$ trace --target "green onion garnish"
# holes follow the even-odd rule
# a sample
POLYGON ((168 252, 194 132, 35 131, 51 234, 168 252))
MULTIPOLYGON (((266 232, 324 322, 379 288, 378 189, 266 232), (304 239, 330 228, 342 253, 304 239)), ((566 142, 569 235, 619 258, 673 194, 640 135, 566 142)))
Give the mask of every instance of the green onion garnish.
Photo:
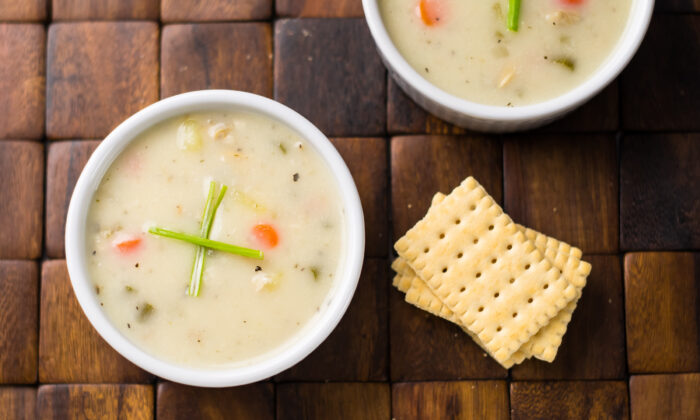
POLYGON ((508 30, 515 32, 519 31, 518 30, 518 25, 520 9, 520 0, 509 0, 508 8, 507 21, 507 26, 508 30))
MULTIPOLYGON (((220 204, 227 189, 227 185, 222 185, 218 196, 215 201, 215 197, 216 182, 211 181, 200 228, 200 237, 207 239, 211 229, 215 215, 220 204)), ((187 292, 189 296, 198 296, 200 290, 203 274, 203 270, 206 257, 206 249, 201 246, 197 246, 191 276, 191 280, 187 292)))
POLYGON ((201 237, 173 231, 157 227, 151 227, 149 230, 150 233, 156 235, 180 240, 204 247, 250 258, 259 259, 263 259, 264 255, 262 251, 238 246, 201 237))

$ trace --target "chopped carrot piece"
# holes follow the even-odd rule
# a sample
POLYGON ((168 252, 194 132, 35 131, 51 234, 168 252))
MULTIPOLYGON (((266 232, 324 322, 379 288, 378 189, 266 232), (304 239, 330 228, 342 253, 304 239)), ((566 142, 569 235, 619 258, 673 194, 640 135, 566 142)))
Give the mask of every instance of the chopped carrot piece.
POLYGON ((272 225, 268 224, 256 224, 252 229, 252 234, 256 241, 262 246, 266 248, 274 248, 278 244, 279 240, 278 233, 272 225))
POLYGON ((443 13, 443 4, 442 0, 420 0, 416 9, 418 15, 426 26, 432 26, 436 24, 441 20, 443 13))
POLYGON ((128 253, 133 251, 137 249, 140 245, 142 241, 141 237, 136 236, 126 235, 121 235, 113 241, 113 245, 119 252, 124 253, 128 253))
POLYGON ((580 5, 582 4, 587 0, 560 0, 561 3, 565 5, 574 6, 580 5))

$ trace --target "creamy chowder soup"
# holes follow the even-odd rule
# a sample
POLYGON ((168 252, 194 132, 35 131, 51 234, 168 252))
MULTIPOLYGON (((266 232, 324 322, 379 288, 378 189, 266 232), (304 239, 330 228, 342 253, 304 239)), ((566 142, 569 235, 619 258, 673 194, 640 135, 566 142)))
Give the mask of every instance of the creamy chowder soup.
POLYGON ((471 101, 489 105, 512 106, 532 104, 556 97, 574 88, 591 76, 613 50, 625 27, 632 0, 521 0, 519 8, 515 7, 509 12, 509 0, 378 0, 382 17, 389 35, 399 51, 411 66, 428 81, 447 92, 471 101), (519 17, 509 16, 519 9, 519 17))
POLYGON ((141 134, 125 149, 108 170, 94 196, 87 220, 87 254, 89 270, 99 301, 110 320, 130 340, 152 355, 178 364, 195 367, 217 367, 244 363, 276 348, 292 338, 318 312, 342 264, 345 229, 342 204, 333 174, 312 146, 285 125, 258 114, 234 111, 195 113, 167 120, 141 134), (198 257, 195 243, 148 233, 159 228, 182 234, 204 237, 205 203, 222 198, 214 214, 208 239, 264 252, 263 260, 205 248, 198 257), (190 286, 197 282, 196 293, 190 286))

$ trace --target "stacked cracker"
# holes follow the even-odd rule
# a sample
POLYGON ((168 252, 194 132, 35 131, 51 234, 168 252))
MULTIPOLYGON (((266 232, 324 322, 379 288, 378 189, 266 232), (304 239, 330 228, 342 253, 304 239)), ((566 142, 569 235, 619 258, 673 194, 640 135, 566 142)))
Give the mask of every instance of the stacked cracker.
POLYGON ((426 216, 396 242, 395 248, 399 256, 391 266, 396 272, 393 285, 406 294, 406 301, 420 308, 458 324, 487 353, 507 369, 531 356, 549 362, 553 361, 592 267, 581 259, 581 251, 565 243, 514 223, 510 218, 474 178, 469 177, 448 195, 436 194, 426 216))

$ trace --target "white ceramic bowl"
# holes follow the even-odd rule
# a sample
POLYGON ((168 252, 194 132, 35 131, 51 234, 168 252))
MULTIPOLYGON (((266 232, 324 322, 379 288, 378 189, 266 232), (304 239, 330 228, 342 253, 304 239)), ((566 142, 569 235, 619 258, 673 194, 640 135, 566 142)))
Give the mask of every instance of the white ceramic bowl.
POLYGON ((93 153, 77 182, 69 207, 66 224, 65 247, 68 270, 74 291, 85 314, 100 335, 118 352, 133 363, 158 376, 180 383, 197 386, 218 387, 240 385, 265 379, 294 365, 314 350, 333 330, 345 312, 353 296, 361 271, 364 253, 364 219, 357 189, 345 163, 331 143, 316 127, 298 113, 275 101, 250 93, 222 90, 210 90, 186 93, 168 98, 149 106, 130 117, 111 132, 93 153), (223 108, 242 109, 266 115, 285 124, 296 131, 312 145, 328 165, 336 179, 345 212, 346 226, 345 255, 337 277, 318 314, 292 339, 273 351, 265 354, 242 366, 213 369, 198 369, 172 364, 142 350, 119 332, 100 308, 86 265, 86 220, 89 204, 105 173, 115 159, 133 139, 146 129, 163 120, 189 112, 223 108))
POLYGON ((540 103, 518 107, 504 107, 478 104, 450 94, 430 83, 414 70, 402 56, 392 42, 383 23, 378 6, 378 0, 362 0, 365 17, 382 59, 394 79, 407 95, 429 112, 453 124, 474 130, 490 132, 509 132, 523 130, 543 125, 563 116, 584 103, 603 89, 623 70, 638 48, 647 30, 654 6, 654 0, 633 0, 627 24, 619 41, 609 56, 592 76, 579 86, 558 97, 540 103))

